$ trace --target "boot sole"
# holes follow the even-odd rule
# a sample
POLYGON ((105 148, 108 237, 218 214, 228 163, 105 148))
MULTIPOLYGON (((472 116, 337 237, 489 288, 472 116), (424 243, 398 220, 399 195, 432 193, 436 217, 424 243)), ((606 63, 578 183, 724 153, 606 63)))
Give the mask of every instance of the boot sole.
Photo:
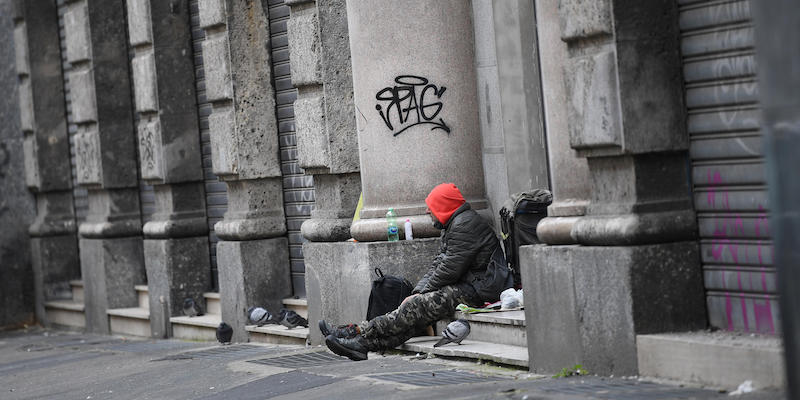
POLYGON ((327 337, 327 336, 331 334, 331 332, 327 329, 327 325, 324 320, 320 320, 318 323, 318 326, 323 336, 327 337))
POLYGON ((367 360, 367 353, 364 353, 353 350, 343 346, 334 338, 329 335, 325 341, 328 348, 335 354, 341 356, 346 357, 353 361, 360 361, 367 360))

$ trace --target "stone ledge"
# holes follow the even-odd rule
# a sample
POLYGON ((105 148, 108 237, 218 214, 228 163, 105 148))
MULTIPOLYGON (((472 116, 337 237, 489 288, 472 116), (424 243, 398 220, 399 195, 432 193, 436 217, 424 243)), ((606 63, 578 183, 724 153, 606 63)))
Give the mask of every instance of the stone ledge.
POLYGON ((69 282, 70 286, 75 287, 83 287, 84 285, 82 280, 70 280, 69 282))
POLYGON ((207 293, 203 293, 203 297, 207 299, 215 299, 219 300, 220 298, 220 294, 217 292, 205 292, 207 293))
POLYGON ((107 309, 106 313, 110 316, 123 317, 128 318, 144 320, 149 320, 150 313, 148 309, 140 307, 134 307, 130 308, 107 309))
POLYGON ((135 285, 134 287, 137 292, 148 292, 149 290, 147 285, 135 285))
POLYGON ((55 301, 48 301, 44 303, 45 307, 48 308, 60 310, 64 310, 82 312, 84 311, 85 307, 84 303, 71 300, 59 300, 55 301))
POLYGON ((251 332, 272 335, 291 337, 296 338, 307 339, 309 335, 309 329, 300 327, 292 329, 289 329, 281 325, 267 325, 259 327, 255 325, 246 325, 246 331, 251 332))
POLYGON ((461 345, 449 344, 434 349, 433 345, 441 338, 437 336, 425 336, 411 339, 397 348, 401 350, 423 353, 432 353, 436 355, 484 360, 492 361, 497 363, 528 368, 528 351, 526 347, 490 343, 477 341, 464 340, 461 345))
POLYGON ((306 298, 298 299, 291 298, 287 298, 282 300, 283 304, 286 305, 299 306, 303 307, 307 307, 307 300, 306 298))
POLYGON ((639 375, 649 377, 696 383, 729 389, 734 389, 745 380, 752 380, 756 389, 783 388, 785 384, 785 372, 782 342, 779 338, 731 332, 701 332, 637 335, 636 340, 639 375))
POLYGON ((176 317, 171 317, 170 320, 171 324, 188 325, 216 329, 221 321, 221 316, 214 314, 205 314, 205 315, 193 317, 180 316, 176 317))
POLYGON ((484 313, 467 314, 457 311, 453 317, 457 319, 462 318, 472 322, 472 321, 506 325, 521 326, 526 326, 525 316, 523 310, 515 310, 513 311, 503 311, 484 313))

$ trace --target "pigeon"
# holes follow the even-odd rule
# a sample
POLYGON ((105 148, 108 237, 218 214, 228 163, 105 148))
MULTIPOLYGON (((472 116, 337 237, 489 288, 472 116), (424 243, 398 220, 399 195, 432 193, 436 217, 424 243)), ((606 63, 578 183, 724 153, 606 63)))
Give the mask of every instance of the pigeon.
POLYGON ((183 303, 183 312, 185 316, 189 317, 193 317, 203 315, 201 307, 191 298, 186 298, 183 303))
POLYGON ((458 319, 448 324, 442 334, 443 338, 438 341, 433 347, 439 347, 448 343, 454 342, 460 345, 463 340, 467 337, 470 332, 470 325, 468 321, 464 319, 458 319))
POLYGON ((267 324, 275 324, 279 323, 275 319, 273 315, 267 310, 261 307, 251 307, 247 312, 249 321, 254 324, 260 327, 267 324))
POLYGON ((232 327, 225 322, 221 322, 217 328, 216 333, 216 337, 218 341, 222 344, 230 344, 232 339, 233 331, 232 327))
POLYGON ((308 327, 308 321, 294 311, 285 309, 281 309, 279 318, 280 324, 288 328, 288 329, 292 329, 298 326, 308 327))

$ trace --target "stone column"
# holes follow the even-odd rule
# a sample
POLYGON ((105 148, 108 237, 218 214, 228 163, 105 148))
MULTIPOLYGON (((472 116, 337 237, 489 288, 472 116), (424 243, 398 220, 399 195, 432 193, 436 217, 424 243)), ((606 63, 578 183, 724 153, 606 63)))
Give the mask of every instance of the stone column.
POLYGON ((694 240, 696 227, 687 178, 688 139, 685 123, 675 1, 668 0, 644 3, 628 0, 600 0, 596 1, 562 0, 559 4, 561 39, 567 43, 569 56, 564 69, 570 146, 587 159, 591 189, 586 215, 575 221, 570 233, 581 246, 533 246, 522 249, 522 265, 531 366, 535 371, 552 371, 581 362, 592 373, 623 375, 637 374, 636 334, 703 329, 706 323, 698 243, 694 240))
POLYGON ((210 287, 210 266, 207 223, 201 159, 198 119, 196 104, 192 42, 188 0, 166 2, 158 0, 127 0, 127 12, 130 45, 136 50, 132 66, 136 110, 139 115, 138 127, 139 163, 142 178, 154 187, 156 211, 152 220, 144 225, 144 252, 150 302, 150 317, 151 331, 154 338, 171 336, 169 316, 182 315, 183 298, 192 298, 201 303, 203 293, 210 287))
POLYGON ((536 0, 536 21, 539 49, 539 59, 541 66, 542 86, 549 164, 554 202, 548 208, 548 216, 538 223, 537 234, 542 243, 553 244, 566 244, 577 243, 571 234, 572 227, 579 217, 585 214, 589 196, 589 184, 587 163, 585 158, 579 158, 570 146, 567 109, 568 109, 564 69, 568 64, 569 53, 566 43, 560 39, 561 33, 558 12, 558 0, 536 0))
POLYGON ((359 220, 351 228, 352 237, 360 241, 387 240, 385 214, 391 206, 397 211, 400 222, 410 217, 415 237, 430 237, 439 235, 425 214, 424 198, 435 185, 445 182, 455 183, 473 207, 480 210, 487 208, 481 158, 481 139, 477 108, 477 96, 471 6, 469 2, 457 0, 437 1, 355 1, 347 1, 348 26, 352 56, 354 92, 364 204, 359 220))
POLYGON ((353 85, 345 6, 345 0, 291 1, 291 15, 287 26, 290 52, 292 84, 298 89, 298 98, 294 103, 299 166, 307 173, 314 176, 315 204, 310 219, 302 224, 302 233, 305 238, 313 242, 342 241, 350 238, 350 227, 361 190, 359 170, 358 145, 353 104, 353 85))
POLYGON ((0 304, 4 304, 0 312, 0 329, 7 328, 11 329, 33 324, 35 316, 34 279, 31 263, 31 251, 30 240, 27 230, 35 216, 35 199, 26 187, 24 167, 23 134, 20 128, 20 99, 18 95, 18 82, 30 79, 29 75, 20 76, 19 73, 29 73, 26 43, 15 43, 15 38, 24 39, 26 35, 24 13, 8 0, 0 0, 0 46, 0 89, 5 95, 0 100, 0 187, 2 191, 0 202, 0 224, 3 228, 0 232, 0 304), (15 48, 22 53, 22 71, 16 69, 15 48))
POLYGON ((51 1, 16 1, 14 38, 17 70, 20 84, 19 95, 21 126, 24 137, 23 150, 25 162, 25 183, 36 194, 37 216, 29 228, 34 275, 34 288, 37 320, 46 323, 44 301, 71 298, 70 280, 80 278, 80 271, 71 186, 69 143, 66 121, 57 10, 55 3, 51 1))
POLYGON ((109 333, 106 309, 132 307, 138 303, 134 285, 145 283, 137 173, 135 133, 133 123, 124 1, 118 0, 78 0, 70 3, 64 16, 67 58, 73 68, 68 76, 74 120, 79 132, 75 135, 77 182, 88 189, 89 210, 86 221, 79 225, 81 269, 84 280, 86 327, 89 332, 109 333))
POLYGON ((215 231, 220 240, 217 250, 222 319, 234 328, 233 341, 246 341, 246 311, 248 307, 258 305, 275 311, 281 307, 282 299, 291 295, 290 268, 284 211, 274 90, 271 84, 269 33, 266 2, 226 0, 201 0, 199 4, 200 24, 206 33, 203 49, 207 97, 214 107, 209 120, 211 138, 213 171, 226 182, 229 204, 224 219, 215 225, 215 231))

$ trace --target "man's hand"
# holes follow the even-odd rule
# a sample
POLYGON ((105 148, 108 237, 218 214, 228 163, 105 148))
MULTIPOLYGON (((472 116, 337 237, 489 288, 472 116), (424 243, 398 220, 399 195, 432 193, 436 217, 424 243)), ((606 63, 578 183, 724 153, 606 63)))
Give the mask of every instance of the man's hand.
POLYGON ((409 300, 413 298, 414 297, 419 295, 419 293, 415 293, 417 294, 413 294, 405 298, 401 303, 401 305, 405 303, 409 300))

